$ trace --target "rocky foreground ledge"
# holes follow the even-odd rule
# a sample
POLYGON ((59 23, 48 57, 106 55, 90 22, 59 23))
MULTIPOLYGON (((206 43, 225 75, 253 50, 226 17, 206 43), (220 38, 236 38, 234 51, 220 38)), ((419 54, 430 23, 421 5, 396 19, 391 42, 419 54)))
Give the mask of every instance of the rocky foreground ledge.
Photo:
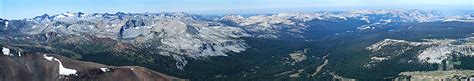
POLYGON ((6 46, 2 46, 2 54, 0 54, 0 81, 187 81, 186 79, 182 79, 174 77, 151 70, 143 67, 135 66, 122 66, 118 67, 114 66, 109 66, 101 64, 90 62, 79 61, 55 54, 47 54, 41 53, 27 52, 17 48, 13 47, 6 46))

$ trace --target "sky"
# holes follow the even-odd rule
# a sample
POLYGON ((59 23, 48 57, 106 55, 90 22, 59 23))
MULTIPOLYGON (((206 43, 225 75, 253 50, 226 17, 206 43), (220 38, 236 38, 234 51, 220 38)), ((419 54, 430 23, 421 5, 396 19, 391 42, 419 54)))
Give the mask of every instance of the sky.
POLYGON ((37 16, 44 14, 57 14, 67 12, 101 13, 107 13, 126 12, 133 13, 156 12, 201 12, 212 13, 220 11, 232 10, 271 9, 276 9, 285 8, 291 10, 291 8, 303 8, 307 9, 309 8, 334 9, 357 8, 381 9, 388 8, 420 8, 425 9, 450 7, 450 8, 470 9, 470 10, 474 9, 474 0, 0 0, 1 5, 0 8, 0 18, 13 19, 31 18, 37 16), (457 7, 451 7, 452 6, 459 6, 457 7), (443 6, 445 7, 438 7, 443 6))

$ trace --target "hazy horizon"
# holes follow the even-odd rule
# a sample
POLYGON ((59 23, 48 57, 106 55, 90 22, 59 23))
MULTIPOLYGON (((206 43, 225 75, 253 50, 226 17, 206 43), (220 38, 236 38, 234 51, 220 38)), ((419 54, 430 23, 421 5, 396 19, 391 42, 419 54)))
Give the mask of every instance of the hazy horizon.
POLYGON ((303 12, 326 11, 348 10, 361 9, 377 10, 382 9, 410 9, 433 10, 474 10, 473 1, 469 0, 453 0, 449 1, 441 0, 418 0, 414 1, 406 0, 391 1, 385 0, 357 0, 335 1, 311 0, 282 0, 278 1, 260 0, 261 1, 245 0, 219 1, 213 0, 202 0, 198 1, 188 0, 177 1, 155 0, 137 0, 133 1, 121 0, 112 1, 102 0, 70 0, 66 1, 60 0, 2 0, 0 8, 1 9, 0 18, 11 19, 17 19, 30 18, 45 14, 57 14, 67 12, 101 13, 114 13, 118 12, 137 13, 142 13, 149 12, 153 13, 160 12, 183 12, 199 14, 252 14, 267 13, 290 12, 303 12))

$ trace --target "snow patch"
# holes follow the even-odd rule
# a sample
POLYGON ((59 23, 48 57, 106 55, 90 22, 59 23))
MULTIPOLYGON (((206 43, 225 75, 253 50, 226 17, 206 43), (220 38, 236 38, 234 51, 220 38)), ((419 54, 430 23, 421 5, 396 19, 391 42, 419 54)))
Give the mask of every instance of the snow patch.
POLYGON ((59 66, 59 74, 62 75, 77 75, 76 72, 77 74, 77 70, 66 68, 65 68, 60 60, 51 56, 47 56, 46 54, 43 54, 43 57, 48 60, 51 61, 53 60, 58 62, 59 64, 58 68, 59 66))
POLYGON ((456 21, 458 20, 456 19, 447 19, 443 20, 443 22, 456 21))
POLYGON ((368 26, 363 26, 356 28, 360 30, 373 29, 372 27, 368 26))
POLYGON ((111 70, 108 68, 98 68, 104 72, 107 72, 111 70))
POLYGON ((364 25, 357 27, 357 29, 362 30, 370 29, 373 30, 377 27, 384 25, 386 25, 390 23, 391 22, 393 21, 390 19, 388 19, 384 20, 386 19, 382 19, 378 21, 379 22, 364 25))
POLYGON ((64 16, 69 17, 75 16, 75 14, 73 13, 68 13, 70 12, 66 13, 62 13, 64 16))
POLYGON ((364 16, 361 18, 359 19, 362 20, 366 21, 366 23, 371 23, 368 16, 364 16))
POLYGON ((61 61, 55 58, 53 60, 57 61, 58 63, 59 61, 59 74, 62 75, 78 75, 76 73, 77 71, 73 69, 66 68, 62 65, 61 61))
POLYGON ((49 56, 48 56, 45 54, 43 54, 43 57, 48 60, 51 61, 53 60, 53 57, 49 56))
POLYGON ((5 23, 5 27, 8 27, 9 22, 7 20, 5 23))
POLYGON ((67 17, 63 15, 59 15, 54 18, 63 18, 67 17))
POLYGON ((10 49, 3 47, 2 46, 2 51, 4 55, 13 56, 13 54, 10 54, 10 49))

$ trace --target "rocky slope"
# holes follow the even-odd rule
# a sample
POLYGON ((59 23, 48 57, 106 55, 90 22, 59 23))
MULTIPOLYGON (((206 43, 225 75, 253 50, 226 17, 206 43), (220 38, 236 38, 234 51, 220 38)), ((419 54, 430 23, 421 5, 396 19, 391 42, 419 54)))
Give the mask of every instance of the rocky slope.
POLYGON ((381 61, 390 60, 393 58, 401 58, 401 56, 408 54, 413 54, 406 51, 416 51, 415 54, 417 60, 408 60, 405 62, 411 62, 416 61, 428 63, 433 63, 440 64, 449 59, 453 58, 453 56, 470 56, 474 55, 474 37, 469 37, 471 38, 459 39, 424 39, 423 41, 419 42, 405 41, 407 40, 386 39, 384 40, 374 44, 366 48, 366 49, 371 51, 375 53, 371 58, 372 61, 366 66, 369 66, 373 64, 381 61))
POLYGON ((0 81, 74 81, 81 80, 94 81, 184 81, 187 79, 182 79, 166 75, 146 68, 135 66, 109 66, 101 64, 90 62, 79 61, 67 58, 59 55, 53 54, 38 53, 7 46, 2 46, 2 55, 0 55, 0 81))

